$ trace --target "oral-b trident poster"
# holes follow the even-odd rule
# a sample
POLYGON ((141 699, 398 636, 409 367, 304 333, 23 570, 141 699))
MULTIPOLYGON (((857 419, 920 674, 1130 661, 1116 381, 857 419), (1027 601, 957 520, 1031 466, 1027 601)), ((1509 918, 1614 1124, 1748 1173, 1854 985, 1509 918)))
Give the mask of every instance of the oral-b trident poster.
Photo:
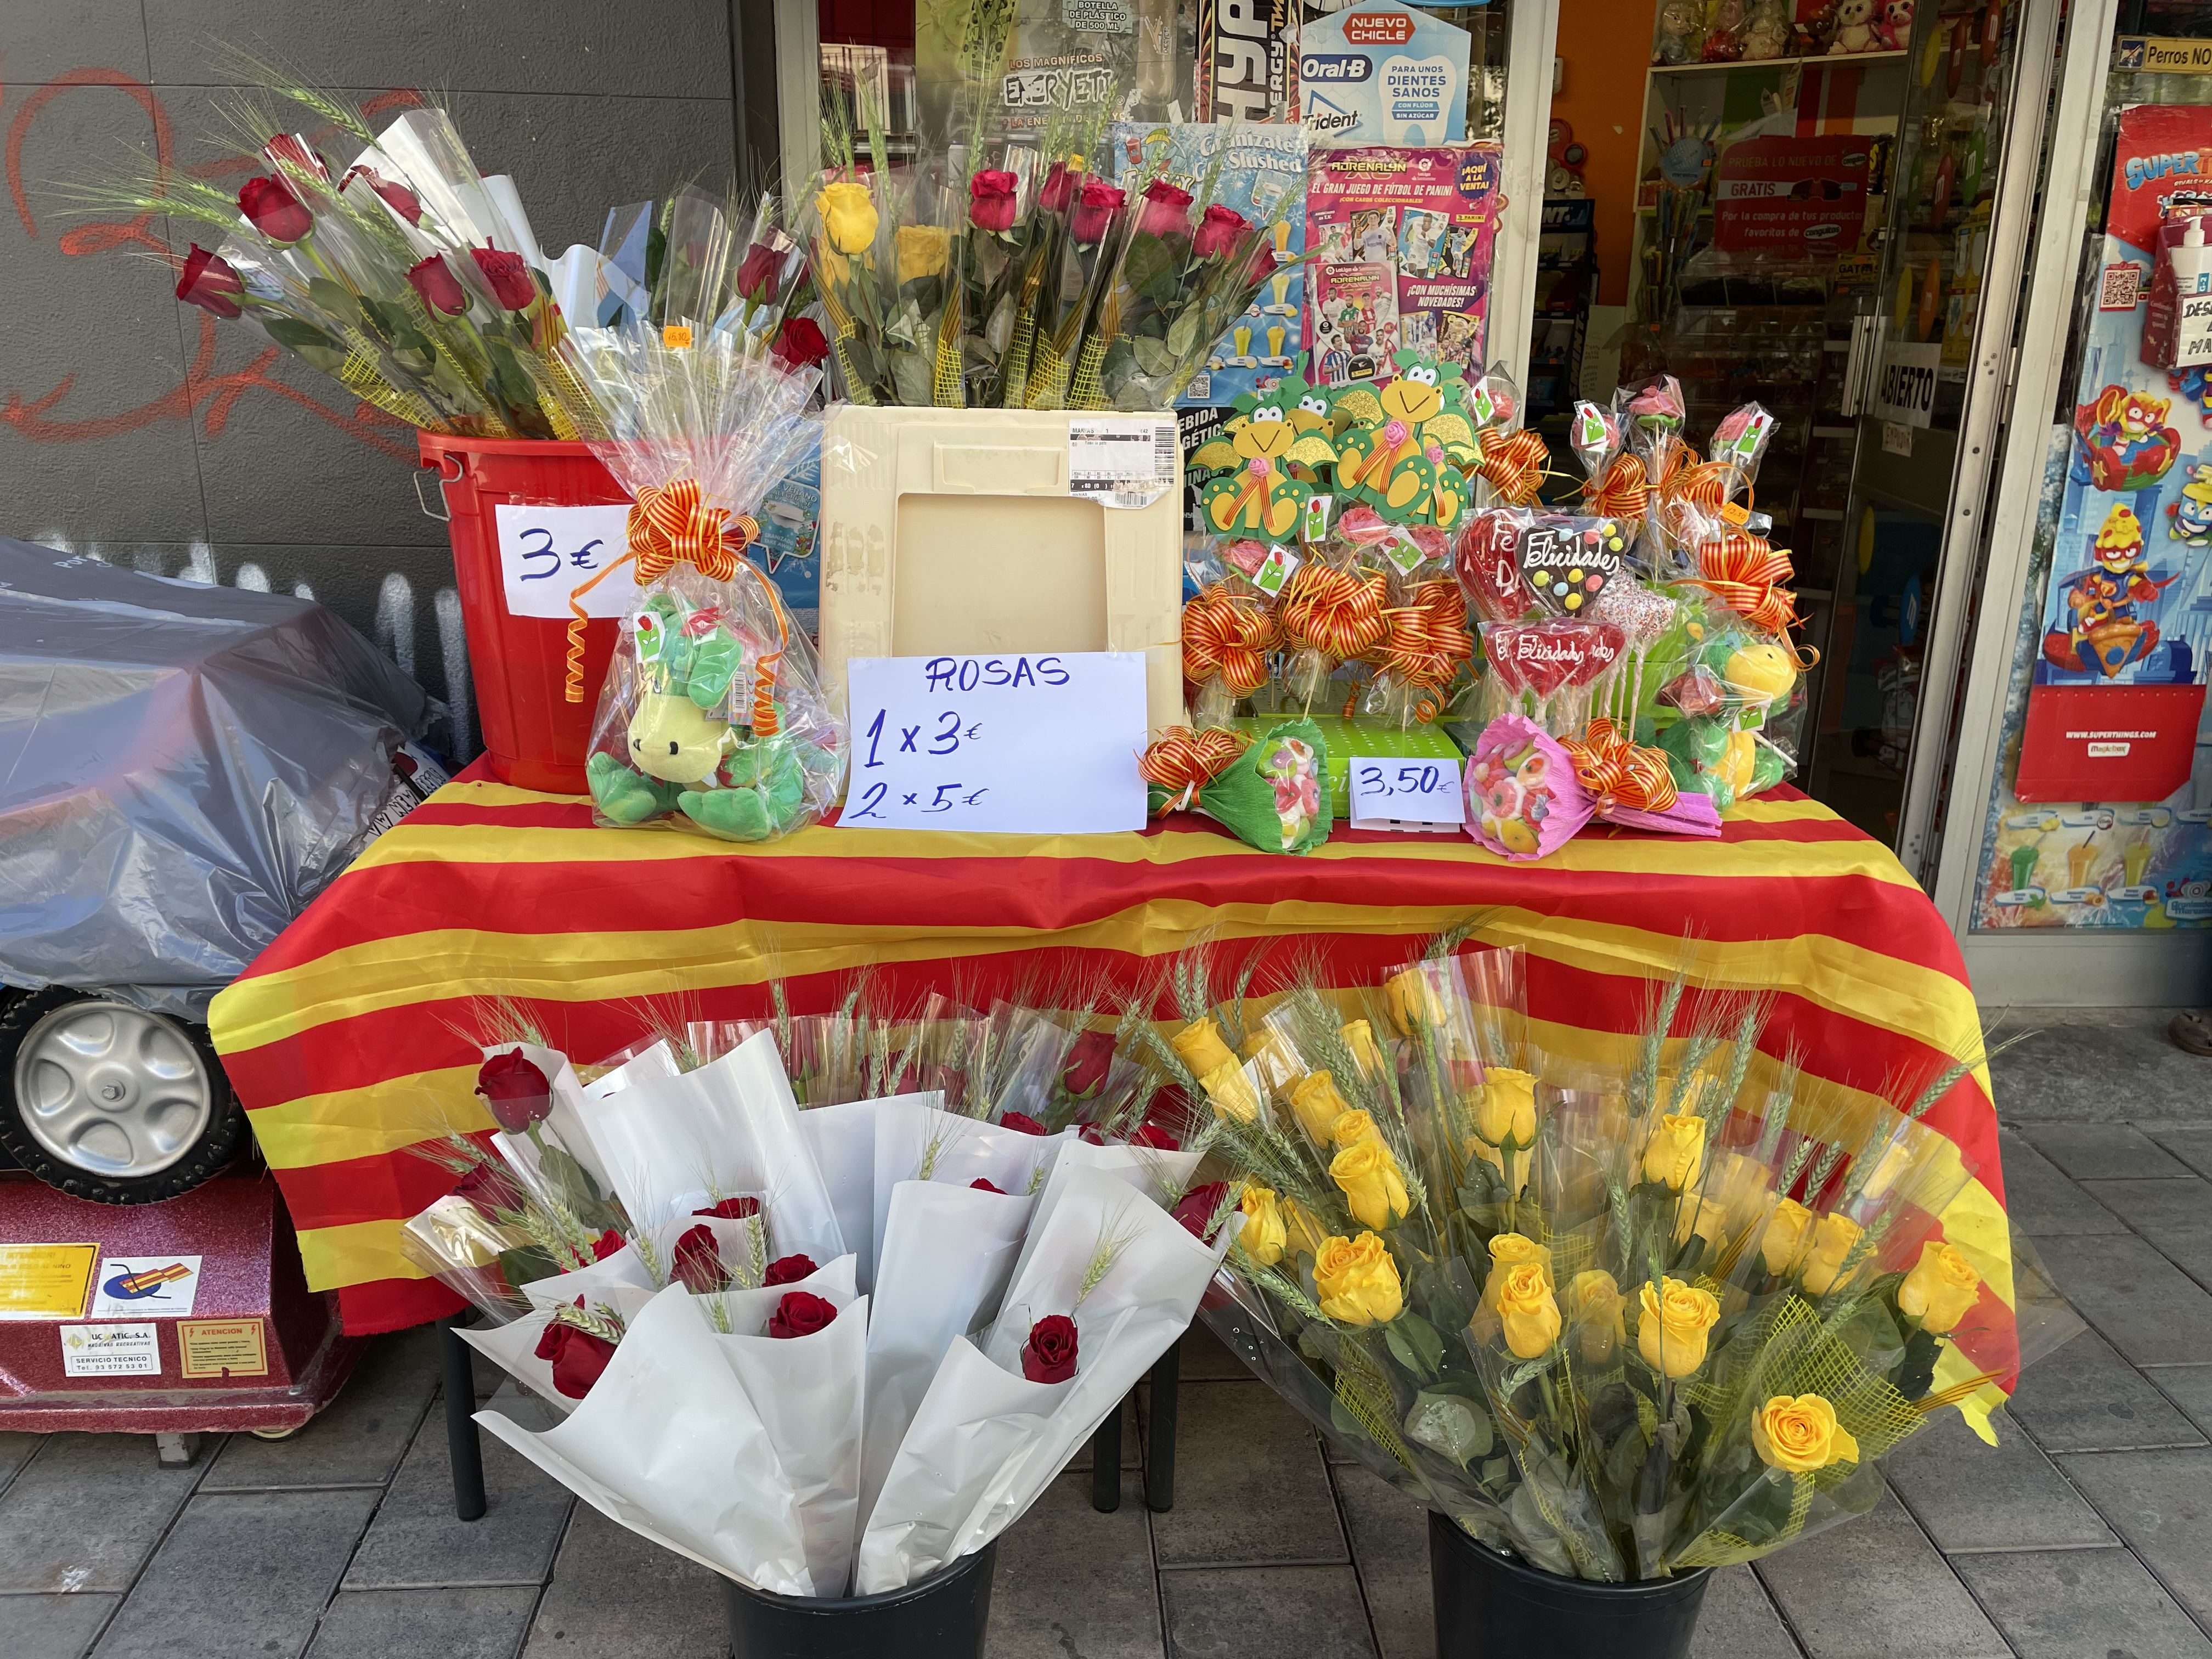
POLYGON ((1464 139, 1471 37, 1466 31, 1395 3, 1370 3, 1308 22, 1302 34, 1299 76, 1305 128, 1316 142, 1420 145, 1464 139))

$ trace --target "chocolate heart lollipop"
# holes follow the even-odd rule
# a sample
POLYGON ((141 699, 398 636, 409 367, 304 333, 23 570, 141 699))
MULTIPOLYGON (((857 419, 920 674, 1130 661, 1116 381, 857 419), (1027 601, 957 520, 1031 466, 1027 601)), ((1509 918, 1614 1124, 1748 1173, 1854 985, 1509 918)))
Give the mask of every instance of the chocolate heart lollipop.
POLYGON ((1618 520, 1547 515, 1529 526, 1522 532, 1516 554, 1521 579, 1543 600, 1560 613, 1572 617, 1591 606, 1621 569, 1630 538, 1618 520))

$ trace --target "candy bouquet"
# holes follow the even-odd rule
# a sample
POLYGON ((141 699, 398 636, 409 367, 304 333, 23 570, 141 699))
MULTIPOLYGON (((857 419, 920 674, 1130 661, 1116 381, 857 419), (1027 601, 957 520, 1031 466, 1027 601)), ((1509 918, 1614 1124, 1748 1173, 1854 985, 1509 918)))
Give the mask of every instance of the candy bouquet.
POLYGON ((488 1136, 449 1135, 421 1149, 461 1176, 459 1186, 405 1225, 404 1249, 489 1316, 465 1336, 564 1416, 544 1434, 486 1411, 483 1425, 618 1523, 746 1584, 783 1595, 834 1597, 895 1590, 982 1547, 1019 1516, 1186 1324, 1236 1230, 1210 1213, 1198 1230, 1177 1217, 1200 1156, 1156 1130, 1109 1144, 1097 1125, 1049 1133, 1016 1103, 1057 1115, 1073 1081, 1100 1097, 1112 1070, 1110 1048, 1076 1077, 1078 1030, 1034 1010, 993 1017, 1010 1034, 1050 1024, 1066 1042, 1019 1044, 1028 1090, 977 1115, 948 1111, 933 1090, 801 1109, 769 1029, 711 1060, 653 1041, 613 1066, 581 1071, 560 1052, 527 1041, 487 1046, 477 1087, 500 1127, 488 1136))
POLYGON ((1763 1004, 1701 1005, 1679 979, 1658 988, 1632 1061, 1620 1070, 1554 1062, 1540 1051, 1524 1011, 1518 951, 1457 954, 1449 935, 1370 994, 1349 997, 1293 988, 1261 1013, 1231 999, 1172 1039, 1216 1107, 1224 1200, 1248 1219, 1226 1257, 1234 1302, 1207 1310, 1208 1323, 1339 1448, 1483 1541, 1552 1573, 1602 1582, 1649 1580, 1755 1558, 1874 1508, 1884 1489, 1875 1464, 1947 1403, 1984 1404, 2016 1372, 2021 1326, 2055 1346, 2070 1314, 2033 1304, 2024 1282, 1987 1284, 2006 1264, 1942 1233, 1938 1218, 1973 1171, 1921 1117, 1972 1062, 1966 1057, 1894 1102, 1846 1094, 1758 1058, 1763 1004), (1242 1030, 1241 1060, 1220 1040, 1224 1025, 1242 1030))

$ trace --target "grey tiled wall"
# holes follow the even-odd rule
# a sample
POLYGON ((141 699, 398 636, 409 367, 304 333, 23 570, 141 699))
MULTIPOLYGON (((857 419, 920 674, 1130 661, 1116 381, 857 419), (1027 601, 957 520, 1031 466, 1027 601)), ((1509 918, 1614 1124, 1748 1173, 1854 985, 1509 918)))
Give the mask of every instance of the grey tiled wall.
POLYGON ((0 106, 9 130, 8 200, 0 204, 0 531, 161 574, 312 593, 350 621, 449 707, 431 740, 465 757, 477 748, 451 566, 441 526, 420 514, 411 484, 413 431, 362 413, 337 386, 285 357, 252 372, 266 345, 175 301, 159 246, 184 246, 191 232, 156 220, 133 240, 100 230, 124 219, 71 209, 67 185, 126 168, 130 152, 167 151, 184 168, 237 155, 241 145, 222 113, 237 98, 219 42, 240 47, 357 100, 416 88, 453 111, 480 168, 513 174, 547 252, 596 239, 607 205, 653 196, 687 179, 718 188, 733 172, 732 9, 761 0, 398 0, 352 8, 306 0, 13 0, 0 6, 0 106))

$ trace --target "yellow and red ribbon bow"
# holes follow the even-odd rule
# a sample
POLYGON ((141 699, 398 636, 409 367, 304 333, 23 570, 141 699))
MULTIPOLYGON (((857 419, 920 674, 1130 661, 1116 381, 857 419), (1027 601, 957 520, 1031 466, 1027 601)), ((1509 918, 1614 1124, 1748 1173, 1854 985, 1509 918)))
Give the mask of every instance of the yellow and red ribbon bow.
POLYGON ((1472 659, 1472 639, 1468 632, 1465 598, 1456 580, 1448 578, 1426 580, 1416 586, 1407 605, 1385 611, 1386 635, 1374 654, 1376 666, 1413 686, 1431 693, 1450 684, 1460 664, 1472 659))
POLYGON ((1278 618, 1284 640, 1295 649, 1312 649, 1340 663, 1360 658, 1382 641, 1388 628, 1382 611, 1388 585, 1380 572, 1358 574, 1333 567, 1316 558, 1300 565, 1282 592, 1278 618))
POLYGON ((1699 576, 1692 580, 1753 623, 1769 631, 1790 651, 1801 673, 1818 662, 1818 653, 1796 645, 1788 630, 1800 623, 1792 596, 1785 585, 1795 574, 1788 550, 1771 548, 1764 538, 1747 532, 1731 530, 1701 544, 1698 550, 1699 576))
POLYGON ((1214 780, 1244 752, 1253 740, 1249 735, 1231 728, 1214 727, 1196 732, 1187 727, 1171 726, 1149 745, 1139 758, 1139 770, 1145 781, 1169 792, 1155 816, 1188 808, 1200 789, 1214 780))
POLYGON ((1630 453, 1616 453, 1599 477, 1586 482, 1582 492, 1591 515, 1632 520, 1641 519, 1647 510, 1653 492, 1641 458, 1630 453))
POLYGON ((1500 500, 1512 506, 1527 506, 1536 500, 1548 460, 1549 448, 1541 434, 1527 428, 1509 432, 1492 427, 1478 434, 1475 472, 1489 483, 1500 500))
POLYGON ((1615 722, 1600 715, 1590 720, 1582 738, 1561 739, 1578 781, 1592 793, 1601 815, 1615 805, 1653 813, 1664 812, 1676 803, 1677 791, 1664 755, 1657 749, 1635 744, 1615 722))
POLYGON ((751 726, 757 737, 774 736, 779 726, 773 698, 775 670, 789 642, 789 620, 773 586, 740 556, 759 538, 755 519, 706 502, 697 480, 684 477, 665 486, 646 486, 639 490, 626 520, 627 552, 570 592, 565 700, 574 704, 584 701, 585 633, 589 617, 580 600, 595 585, 625 565, 635 564, 633 581, 641 587, 666 575, 679 562, 689 562, 713 580, 728 582, 744 569, 763 584, 779 628, 778 647, 760 660, 752 701, 751 726))
POLYGON ((1268 677, 1267 653, 1276 643, 1278 632, 1273 617, 1264 605, 1247 597, 1231 594, 1224 583, 1214 583, 1183 606, 1181 627, 1184 677, 1198 685, 1218 677, 1234 697, 1247 696, 1266 684, 1268 677))

